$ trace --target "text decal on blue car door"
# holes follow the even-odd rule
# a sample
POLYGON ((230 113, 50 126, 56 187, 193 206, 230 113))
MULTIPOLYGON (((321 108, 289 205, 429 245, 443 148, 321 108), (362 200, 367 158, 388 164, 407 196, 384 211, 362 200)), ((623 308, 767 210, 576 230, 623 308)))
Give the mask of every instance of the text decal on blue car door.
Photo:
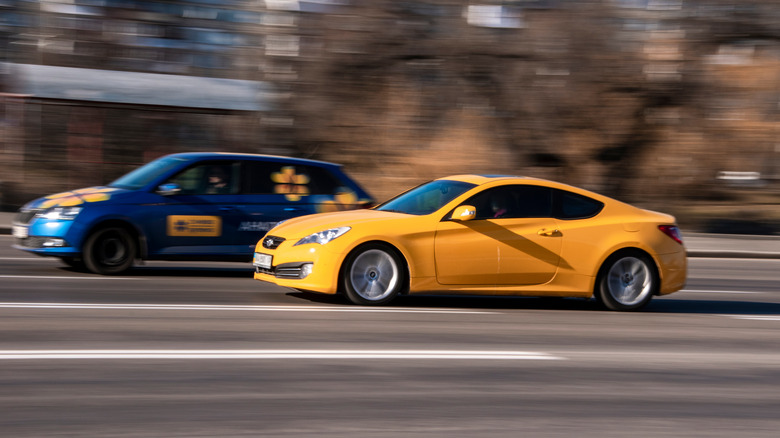
POLYGON ((171 215, 167 217, 167 234, 170 236, 186 236, 190 237, 194 236, 205 237, 219 237, 221 234, 221 218, 218 216, 202 216, 180 215, 171 215))

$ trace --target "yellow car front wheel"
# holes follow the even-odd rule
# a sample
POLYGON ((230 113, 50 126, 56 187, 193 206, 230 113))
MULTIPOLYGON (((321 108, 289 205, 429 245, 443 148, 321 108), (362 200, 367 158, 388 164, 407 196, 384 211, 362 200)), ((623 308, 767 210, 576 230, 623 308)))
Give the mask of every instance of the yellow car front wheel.
POLYGON ((369 244, 359 248, 349 255, 345 262, 342 279, 345 294, 352 303, 363 305, 378 305, 385 304, 393 300, 405 286, 405 269, 402 260, 392 248, 386 245, 378 244, 369 244))

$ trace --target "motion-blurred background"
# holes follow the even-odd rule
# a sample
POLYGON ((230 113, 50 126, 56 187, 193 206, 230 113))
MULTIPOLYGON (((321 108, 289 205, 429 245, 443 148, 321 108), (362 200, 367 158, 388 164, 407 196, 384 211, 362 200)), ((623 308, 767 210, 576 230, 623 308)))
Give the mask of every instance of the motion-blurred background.
POLYGON ((558 180, 676 215, 686 230, 759 234, 780 233, 780 10, 776 1, 664 0, 191 0, 0 0, 0 208, 10 211, 38 195, 105 183, 143 163, 167 153, 190 151, 229 151, 288 155, 339 162, 380 201, 418 182, 455 173, 519 174, 558 180))

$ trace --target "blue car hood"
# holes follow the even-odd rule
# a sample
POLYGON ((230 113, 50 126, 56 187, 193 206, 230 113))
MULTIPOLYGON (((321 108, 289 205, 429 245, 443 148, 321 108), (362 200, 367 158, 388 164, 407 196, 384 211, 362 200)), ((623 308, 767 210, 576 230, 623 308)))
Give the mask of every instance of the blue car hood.
POLYGON ((26 209, 46 209, 54 207, 65 207, 82 206, 88 203, 99 203, 126 197, 136 192, 118 188, 100 186, 86 188, 50 195, 36 199, 28 203, 23 207, 26 209))

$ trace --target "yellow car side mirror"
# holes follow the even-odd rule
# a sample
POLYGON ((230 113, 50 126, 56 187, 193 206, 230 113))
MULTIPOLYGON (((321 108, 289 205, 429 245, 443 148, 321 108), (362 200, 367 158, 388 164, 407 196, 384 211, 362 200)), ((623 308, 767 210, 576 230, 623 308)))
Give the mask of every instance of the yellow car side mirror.
POLYGON ((466 221, 474 219, 476 216, 476 207, 469 205, 460 205, 453 211, 451 219, 458 221, 466 221))

